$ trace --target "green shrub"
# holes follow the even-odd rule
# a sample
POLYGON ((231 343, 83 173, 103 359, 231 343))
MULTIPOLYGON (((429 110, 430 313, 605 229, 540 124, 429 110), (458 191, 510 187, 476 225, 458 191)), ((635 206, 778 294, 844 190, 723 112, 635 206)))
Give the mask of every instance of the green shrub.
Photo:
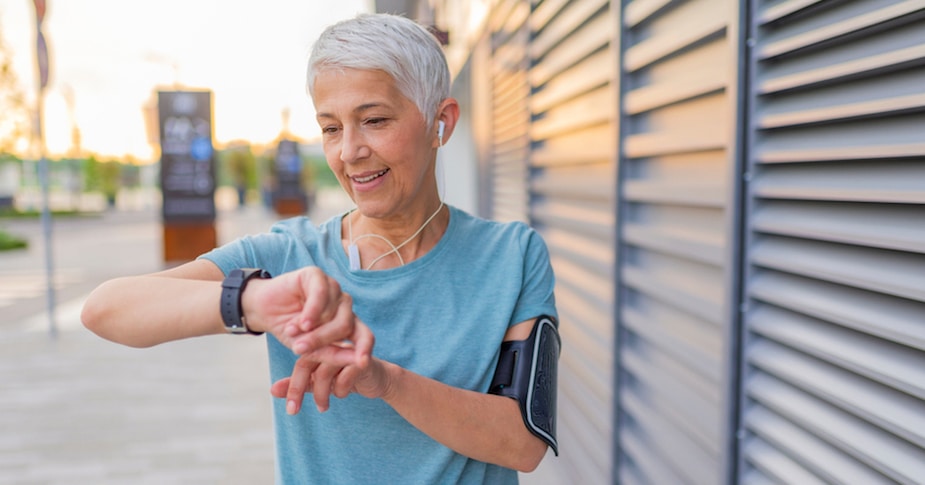
POLYGON ((26 248, 28 245, 27 241, 23 239, 17 237, 0 229, 0 251, 26 248))

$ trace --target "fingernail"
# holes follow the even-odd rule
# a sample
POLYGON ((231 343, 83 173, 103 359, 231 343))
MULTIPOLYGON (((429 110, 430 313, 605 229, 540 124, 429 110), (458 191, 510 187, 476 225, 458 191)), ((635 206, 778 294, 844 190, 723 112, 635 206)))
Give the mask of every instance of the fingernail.
POLYGON ((297 410, 297 405, 295 401, 293 400, 288 400, 287 403, 286 410, 287 414, 292 415, 296 414, 297 410))

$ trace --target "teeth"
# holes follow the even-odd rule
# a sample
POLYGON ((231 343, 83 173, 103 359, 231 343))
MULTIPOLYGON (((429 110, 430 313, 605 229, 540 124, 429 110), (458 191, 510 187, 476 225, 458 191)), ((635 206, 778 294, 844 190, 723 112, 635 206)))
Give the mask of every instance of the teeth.
POLYGON ((388 170, 388 168, 377 173, 370 175, 366 177, 355 177, 353 178, 356 182, 361 183, 366 183, 371 181, 385 174, 388 170))

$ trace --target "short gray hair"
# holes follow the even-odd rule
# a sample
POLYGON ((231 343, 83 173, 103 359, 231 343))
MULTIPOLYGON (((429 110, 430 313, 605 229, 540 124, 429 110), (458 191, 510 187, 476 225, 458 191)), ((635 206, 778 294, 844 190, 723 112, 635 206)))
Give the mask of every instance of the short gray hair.
POLYGON ((314 44, 308 64, 307 85, 310 94, 314 95, 314 81, 319 71, 330 68, 346 68, 383 71, 394 79, 400 92, 415 104, 423 116, 428 128, 432 126, 439 104, 450 95, 450 75, 442 47, 433 34, 424 27, 410 19, 395 14, 360 14, 354 18, 341 21, 326 28, 314 44))

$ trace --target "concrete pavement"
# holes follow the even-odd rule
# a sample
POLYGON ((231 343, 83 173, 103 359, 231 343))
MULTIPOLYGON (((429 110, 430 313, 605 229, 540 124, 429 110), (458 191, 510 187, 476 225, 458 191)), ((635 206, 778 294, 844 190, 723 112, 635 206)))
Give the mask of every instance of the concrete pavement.
MULTIPOLYGON (((79 312, 87 293, 103 280, 122 275, 161 270, 158 213, 151 209, 101 214, 98 220, 57 219, 54 226, 58 336, 52 340, 48 331, 41 232, 36 221, 13 222, 7 229, 29 238, 33 247, 20 253, 0 253, 0 345, 0 484, 264 484, 273 482, 273 439, 268 376, 264 338, 225 336, 177 342, 148 349, 133 349, 107 342, 86 331, 79 322, 79 312)), ((220 244, 247 233, 266 231, 277 217, 256 206, 240 210, 222 210, 216 222, 220 244)), ((324 218, 344 208, 345 201, 335 196, 312 212, 314 218, 324 218)))

